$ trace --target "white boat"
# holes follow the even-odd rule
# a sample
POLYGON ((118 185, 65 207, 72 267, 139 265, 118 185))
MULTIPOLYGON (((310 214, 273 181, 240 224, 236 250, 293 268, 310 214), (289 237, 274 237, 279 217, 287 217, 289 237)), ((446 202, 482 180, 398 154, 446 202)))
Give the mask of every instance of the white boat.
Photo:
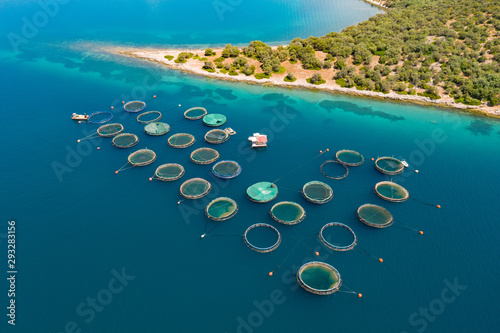
POLYGON ((409 166, 409 164, 404 160, 401 161, 401 162, 405 168, 408 168, 409 166))
POLYGON ((267 147, 267 135, 262 134, 258 133, 254 133, 253 136, 251 136, 247 139, 252 142, 252 148, 267 147))
POLYGON ((72 114, 72 119, 75 120, 88 120, 88 118, 89 116, 85 114, 84 115, 80 115, 75 113, 72 114))

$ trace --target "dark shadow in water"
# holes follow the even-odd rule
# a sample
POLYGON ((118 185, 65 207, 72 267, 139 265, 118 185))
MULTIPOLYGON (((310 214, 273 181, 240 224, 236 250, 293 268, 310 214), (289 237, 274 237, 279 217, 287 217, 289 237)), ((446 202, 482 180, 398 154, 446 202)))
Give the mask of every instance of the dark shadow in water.
POLYGON ((222 109, 227 108, 227 104, 223 104, 215 102, 214 99, 210 98, 207 98, 201 101, 201 106, 202 106, 207 109, 208 113, 217 113, 221 112, 222 109))
POLYGON ((300 116, 300 111, 288 105, 284 102, 283 101, 279 101, 273 106, 266 106, 261 109, 264 113, 268 113, 277 115, 281 114, 287 117, 291 117, 296 118, 294 117, 300 116))
POLYGON ((268 101, 285 101, 292 104, 296 103, 297 102, 284 94, 280 93, 267 93, 269 94, 264 94, 262 97, 263 100, 268 101))
POLYGON ((493 129, 493 125, 484 121, 480 120, 475 120, 470 123, 466 128, 466 129, 470 131, 475 135, 480 135, 478 134, 485 135, 490 135, 493 129))
POLYGON ((232 93, 234 91, 230 89, 225 89, 217 88, 216 90, 215 88, 215 93, 219 94, 222 97, 227 100, 233 100, 237 99, 237 96, 232 93))
POLYGON ((329 111, 337 109, 346 112, 348 112, 363 116, 367 116, 378 117, 392 121, 405 120, 405 117, 392 115, 388 113, 380 111, 375 111, 370 107, 360 107, 354 103, 338 101, 338 102, 333 101, 329 100, 324 100, 319 103, 319 106, 329 111))

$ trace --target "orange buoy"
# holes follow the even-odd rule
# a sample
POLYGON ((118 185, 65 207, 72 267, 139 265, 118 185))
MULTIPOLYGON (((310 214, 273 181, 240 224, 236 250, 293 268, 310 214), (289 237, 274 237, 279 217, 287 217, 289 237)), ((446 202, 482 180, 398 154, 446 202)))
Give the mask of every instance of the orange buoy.
POLYGON ((329 149, 327 147, 326 151, 329 152, 329 149))
POLYGON ((422 236, 424 233, 423 231, 419 231, 419 232, 422 236))
POLYGON ((100 147, 97 147, 97 150, 100 150, 100 147))
POLYGON ((77 140, 78 144, 81 140, 79 140, 81 139, 77 140))
POLYGON ((374 158, 371 158, 372 161, 374 161, 374 158))
POLYGON ((156 95, 154 95, 153 98, 156 98, 156 95))
POLYGON ((118 174, 119 172, 120 171, 115 171, 115 174, 118 174))
POLYGON ((269 271, 269 276, 272 276, 273 274, 272 270, 270 273, 269 271))
POLYGON ((315 254, 317 256, 319 256, 319 252, 316 251, 315 254))
POLYGON ((111 109, 114 109, 113 105, 112 107, 111 105, 111 109))
POLYGON ((358 293, 358 297, 361 298, 362 298, 362 294, 360 293, 358 293))
POLYGON ((318 151, 320 152, 320 154, 324 153, 321 151, 323 150, 318 151))
POLYGON ((152 181, 152 177, 151 178, 150 176, 149 181, 152 181))
POLYGON ((440 208, 441 208, 441 205, 438 205, 435 207, 440 208))
POLYGON ((124 100, 123 102, 122 100, 122 104, 125 104, 124 100))
POLYGON ((383 260, 382 258, 381 258, 379 258, 379 262, 381 262, 382 264, 383 260))
POLYGON ((79 124, 81 124, 81 121, 78 121, 79 124))
POLYGON ((415 173, 419 173, 419 170, 415 170, 415 173))

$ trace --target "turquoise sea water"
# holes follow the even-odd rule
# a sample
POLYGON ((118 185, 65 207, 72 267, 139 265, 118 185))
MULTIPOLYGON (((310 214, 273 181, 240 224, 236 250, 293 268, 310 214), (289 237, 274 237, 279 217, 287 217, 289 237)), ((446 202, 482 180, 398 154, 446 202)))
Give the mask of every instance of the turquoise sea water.
MULTIPOLYGON (((6 37, 0 49, 0 85, 2 93, 2 164, 0 254, 2 274, 6 275, 7 219, 15 219, 17 243, 16 328, 10 326, 2 312, 2 332, 208 332, 256 332, 333 330, 341 332, 494 332, 500 330, 497 301, 500 291, 498 206, 500 170, 500 122, 432 108, 338 95, 213 81, 179 73, 140 61, 118 58, 81 48, 88 42, 129 43, 136 45, 191 45, 247 42, 256 38, 271 42, 322 34, 365 19, 380 11, 360 1, 274 2, 242 2, 221 22, 211 3, 193 2, 201 9, 177 14, 184 7, 174 2, 96 2, 70 1, 15 54, 6 37), (242 167, 241 176, 225 181, 212 177, 210 167, 192 164, 188 156, 194 149, 205 146, 203 135, 210 129, 198 121, 186 121, 181 113, 188 108, 202 105, 212 113, 223 113, 237 134, 216 147, 222 158, 236 160, 242 167), (347 292, 321 297, 307 293, 295 284, 296 269, 309 260, 321 260, 335 266, 341 275, 344 289, 364 294, 361 299, 347 292), (110 138, 76 143, 99 126, 70 121, 70 114, 108 110, 113 104, 115 121, 123 124, 126 132, 137 134, 141 142, 130 150, 113 148, 110 138), (403 203, 385 202, 372 191, 377 182, 389 179, 376 171, 370 158, 385 155, 405 158, 412 166, 403 175, 392 178, 409 190, 411 199, 403 203), (121 100, 148 99, 148 110, 159 110, 172 129, 165 137, 148 137, 134 117, 121 111, 121 100), (256 221, 276 225, 284 239, 276 251, 265 255, 250 250, 239 236, 256 221), (330 252, 315 237, 323 224, 336 221, 349 225, 358 237, 358 251, 330 252), (344 147, 364 154, 365 164, 352 169, 343 181, 328 180, 319 173, 319 164, 344 147), (357 222, 355 210, 365 202, 387 207, 398 221, 388 229, 376 230, 357 222), (307 219, 295 226, 278 225, 268 213, 274 203, 285 200, 297 202, 306 209, 307 219), (239 204, 237 216, 225 222, 210 222, 203 211, 207 203, 218 196, 229 196, 239 204), (192 177, 204 177, 214 188, 206 198, 178 203, 180 183, 192 177), (315 205, 302 198, 301 187, 314 179, 330 184, 335 197, 326 205, 315 205), (259 181, 276 181, 280 191, 276 200, 260 205, 249 201, 245 194, 247 187, 259 181), (158 165, 170 162, 181 163, 187 171, 183 178, 171 183, 148 180, 158 165), (113 173, 126 163, 128 153, 146 147, 155 151, 158 157, 154 164, 113 173), (247 26, 239 24, 259 5, 279 12, 279 25, 274 19, 247 26), (171 149, 166 142, 168 135, 180 132, 192 133, 198 141, 188 149, 171 149), (258 131, 269 133, 269 147, 259 152, 248 148, 247 136, 258 131), (424 231, 424 236, 407 229, 404 225, 424 231), (421 202, 442 205, 441 210, 421 202), (328 147, 328 155, 317 156, 328 147)), ((30 20, 40 9, 39 4, 1 4, 2 36, 21 31, 24 17, 30 20)), ((0 303, 6 312, 8 283, 2 278, 0 303)), ((271 243, 276 238, 262 236, 271 243)))

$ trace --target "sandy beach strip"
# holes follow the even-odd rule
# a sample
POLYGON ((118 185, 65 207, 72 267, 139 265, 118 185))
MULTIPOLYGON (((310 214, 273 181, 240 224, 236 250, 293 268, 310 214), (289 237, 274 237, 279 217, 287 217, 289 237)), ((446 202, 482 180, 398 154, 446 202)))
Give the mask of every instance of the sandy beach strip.
MULTIPOLYGON (((188 72, 193 74, 217 79, 242 82, 251 84, 270 85, 292 88, 315 90, 384 99, 388 99, 424 105, 431 105, 439 107, 458 109, 478 115, 500 118, 500 106, 491 107, 485 104, 478 106, 473 106, 457 103, 450 97, 445 96, 437 100, 433 100, 427 97, 416 95, 401 95, 391 91, 388 93, 377 92, 366 90, 359 90, 355 88, 346 88, 340 87, 332 78, 334 72, 330 69, 323 69, 319 71, 309 70, 303 69, 299 63, 295 64, 291 64, 287 61, 281 64, 286 68, 285 73, 281 74, 273 73, 271 78, 256 79, 254 75, 247 76, 243 74, 235 76, 221 73, 219 69, 214 72, 208 72, 203 69, 204 62, 197 59, 190 58, 184 63, 175 63, 174 61, 181 52, 190 52, 204 58, 205 50, 199 49, 182 49, 137 48, 110 46, 103 49, 106 52, 118 55, 140 59, 161 64, 173 69, 188 72), (307 82, 306 79, 319 72, 325 80, 326 78, 326 83, 319 85, 314 85, 307 82), (294 73, 297 80, 293 82, 285 82, 284 79, 288 72, 294 73), (173 56, 172 60, 165 59, 165 55, 173 56)), ((206 57, 210 62, 221 55, 222 48, 213 48, 212 50, 217 54, 214 56, 206 57)), ((256 73, 263 72, 260 68, 260 63, 254 59, 249 59, 249 64, 256 66, 256 73)), ((223 63, 232 63, 233 59, 228 57, 223 63)))

